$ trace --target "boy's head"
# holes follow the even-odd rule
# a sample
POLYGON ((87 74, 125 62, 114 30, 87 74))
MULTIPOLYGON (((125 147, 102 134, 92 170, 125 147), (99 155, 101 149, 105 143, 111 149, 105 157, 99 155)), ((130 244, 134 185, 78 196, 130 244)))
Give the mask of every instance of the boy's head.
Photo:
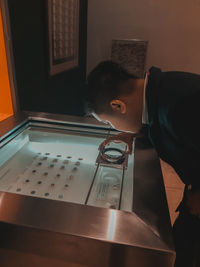
POLYGON ((139 79, 135 76, 129 73, 120 65, 114 62, 110 61, 105 61, 96 66, 88 76, 88 83, 86 96, 87 106, 92 114, 99 118, 103 121, 107 121, 111 123, 116 129, 123 131, 128 131, 135 132, 140 131, 141 125, 143 90, 144 79, 139 79))

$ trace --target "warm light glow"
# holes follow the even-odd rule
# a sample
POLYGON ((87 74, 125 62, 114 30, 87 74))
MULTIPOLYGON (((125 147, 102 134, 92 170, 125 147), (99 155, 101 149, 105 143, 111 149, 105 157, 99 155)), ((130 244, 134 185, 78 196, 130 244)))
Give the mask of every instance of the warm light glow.
POLYGON ((7 61, 5 45, 5 42, 3 28, 2 18, 1 9, 0 11, 0 121, 1 121, 13 115, 13 107, 12 102, 10 85, 9 78, 7 61))
POLYGON ((108 240, 112 241, 114 237, 116 225, 116 211, 111 209, 109 212, 110 212, 110 216, 108 228, 108 240))

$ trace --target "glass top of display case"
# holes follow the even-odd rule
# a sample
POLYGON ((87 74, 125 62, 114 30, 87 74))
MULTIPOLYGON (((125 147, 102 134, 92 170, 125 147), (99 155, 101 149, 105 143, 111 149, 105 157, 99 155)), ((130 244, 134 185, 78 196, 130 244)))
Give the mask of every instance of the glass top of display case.
MULTIPOLYGON (((29 196, 54 200, 81 204, 106 208, 119 209, 128 211, 132 211, 133 179, 133 155, 129 156, 128 162, 126 168, 122 165, 109 164, 104 164, 98 163, 99 152, 98 148, 101 142, 105 139, 106 135, 95 133, 82 133, 78 131, 71 132, 67 131, 55 130, 53 127, 48 129, 32 127, 28 127, 0 149, 0 191, 29 196)), ((125 144, 114 144, 115 148, 125 150, 125 144)))

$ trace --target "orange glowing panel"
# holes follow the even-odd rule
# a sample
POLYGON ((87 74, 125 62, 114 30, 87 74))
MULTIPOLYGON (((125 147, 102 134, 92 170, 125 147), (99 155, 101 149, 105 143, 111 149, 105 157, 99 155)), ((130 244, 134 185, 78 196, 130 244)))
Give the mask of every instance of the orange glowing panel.
POLYGON ((12 99, 11 94, 11 90, 10 86, 8 70, 7 59, 6 55, 5 42, 3 28, 2 18, 1 9, 0 12, 0 121, 1 121, 13 115, 14 114, 13 109, 12 99))

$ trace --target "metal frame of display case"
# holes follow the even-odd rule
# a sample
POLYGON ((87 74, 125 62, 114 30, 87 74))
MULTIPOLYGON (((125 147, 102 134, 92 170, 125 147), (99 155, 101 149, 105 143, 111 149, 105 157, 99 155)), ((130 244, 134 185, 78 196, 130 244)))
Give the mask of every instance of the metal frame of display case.
MULTIPOLYGON (((172 240, 170 221, 161 170, 159 160, 155 151, 145 138, 137 138, 135 142, 134 159, 134 187, 132 212, 88 206, 8 193, 0 192, 0 231, 1 235, 0 252, 0 266, 21 266, 20 264, 32 266, 72 266, 76 267, 91 266, 103 267, 111 266, 120 267, 135 266, 146 267, 155 266, 172 267, 175 259, 175 253, 172 240)), ((72 117, 64 115, 58 115, 35 113, 25 113, 16 118, 10 118, 0 124, 0 146, 4 145, 29 126, 36 127, 50 128, 99 134, 107 134, 110 129, 92 119, 72 117)), ((117 134, 116 130, 111 130, 111 134, 117 134)))

